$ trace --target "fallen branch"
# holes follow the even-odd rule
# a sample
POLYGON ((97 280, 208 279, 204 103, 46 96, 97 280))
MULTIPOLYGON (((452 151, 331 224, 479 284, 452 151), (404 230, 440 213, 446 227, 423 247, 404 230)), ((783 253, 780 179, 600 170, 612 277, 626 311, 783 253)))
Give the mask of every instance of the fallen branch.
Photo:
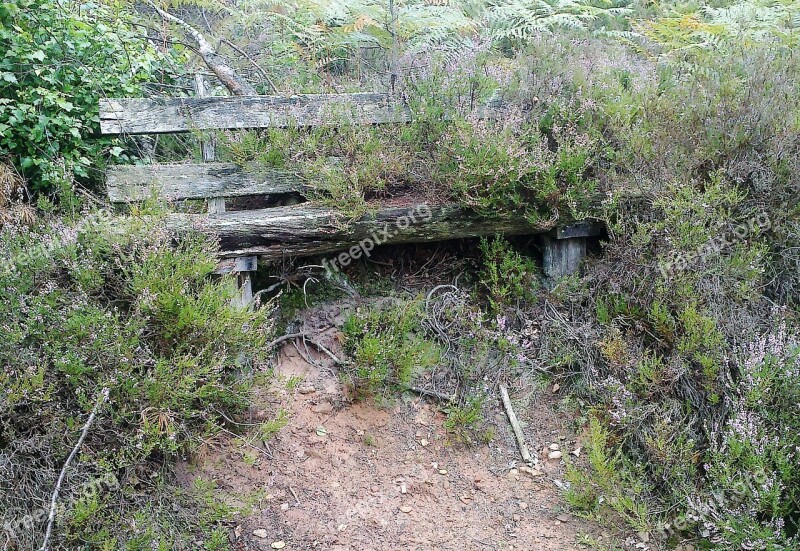
POLYGON ((418 387, 410 387, 407 389, 422 396, 434 398, 446 402, 450 402, 454 400, 454 396, 445 394, 439 392, 418 387))
POLYGON ((500 383, 499 388, 503 404, 508 418, 513 430, 522 458, 526 464, 533 465, 538 463, 537 458, 532 457, 527 447, 520 423, 515 414, 513 409, 506 385, 500 383))
POLYGON ((232 95, 241 96, 250 96, 258 95, 254 87, 240 76, 233 68, 229 66, 200 32, 187 22, 163 10, 153 3, 147 0, 148 4, 164 19, 172 22, 182 27, 198 45, 198 52, 206 65, 228 89, 232 95))
POLYGON ((299 333, 293 333, 284 335, 274 340, 267 345, 267 349, 271 349, 283 342, 295 338, 303 338, 304 343, 308 343, 315 347, 320 352, 325 354, 333 360, 337 364, 342 364, 341 360, 329 350, 321 344, 309 338, 307 334, 301 332, 299 333))
POLYGON ((243 50, 238 47, 232 42, 225 38, 220 39, 233 49, 245 57, 261 74, 272 89, 273 93, 278 94, 279 90, 266 71, 249 55, 243 50))
POLYGON ((106 401, 109 395, 109 388, 103 388, 84 426, 77 442, 63 465, 51 498, 50 507, 46 529, 41 551, 47 551, 50 538, 52 534, 52 529, 54 521, 59 493, 69 465, 80 448, 88 433, 90 428, 93 423, 100 408, 106 401))

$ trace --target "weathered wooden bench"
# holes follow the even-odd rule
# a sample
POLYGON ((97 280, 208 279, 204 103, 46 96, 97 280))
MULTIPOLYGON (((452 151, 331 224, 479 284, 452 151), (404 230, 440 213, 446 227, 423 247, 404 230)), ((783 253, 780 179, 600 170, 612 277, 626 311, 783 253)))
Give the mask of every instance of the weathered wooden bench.
MULTIPOLYGON (((328 254, 387 243, 411 243, 496 234, 518 235, 546 233, 544 267, 548 276, 557 277, 575 270, 586 249, 586 237, 598 234, 603 229, 599 224, 581 221, 546 229, 533 225, 522 215, 501 218, 482 216, 455 204, 386 206, 345 225, 336 222, 340 214, 334 209, 311 203, 236 211, 226 210, 226 199, 251 196, 281 197, 305 192, 306 182, 288 171, 215 162, 213 143, 202 143, 203 163, 111 167, 107 174, 108 197, 112 203, 128 203, 142 201, 155 194, 168 201, 195 199, 208 201, 208 214, 174 214, 169 217, 168 224, 179 231, 191 228, 216 235, 220 242, 221 271, 238 273, 246 302, 251 295, 250 273, 256 269, 257 258, 272 262, 286 257, 328 254)), ((411 120, 411 112, 388 95, 371 93, 291 96, 205 97, 203 81, 199 76, 197 97, 166 99, 110 99, 100 101, 101 132, 106 135, 177 133, 198 130, 244 129, 332 124, 332 120, 364 124, 404 123, 411 120), (331 109, 338 115, 330 118, 331 109)))

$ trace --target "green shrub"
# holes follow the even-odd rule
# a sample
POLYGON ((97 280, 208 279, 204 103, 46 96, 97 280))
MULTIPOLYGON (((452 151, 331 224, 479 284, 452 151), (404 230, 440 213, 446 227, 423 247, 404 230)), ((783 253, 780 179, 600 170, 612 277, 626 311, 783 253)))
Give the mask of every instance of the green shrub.
POLYGON ((624 457, 621 450, 609 444, 610 434, 601 421, 592 415, 589 424, 588 465, 589 469, 585 474, 570 464, 567 470, 567 479, 570 483, 566 497, 571 506, 581 511, 595 513, 600 513, 604 510, 610 511, 637 529, 646 529, 648 525, 648 509, 645 490, 641 485, 641 475, 624 457))
POLYGON ((507 307, 519 301, 533 300, 536 296, 539 285, 538 275, 539 271, 534 261, 521 255, 512 248, 508 241, 499 236, 495 236, 491 241, 487 238, 481 238, 479 247, 482 254, 482 263, 483 267, 479 275, 481 284, 488 292, 488 300, 490 308, 494 313, 499 314, 507 307))
MULTIPOLYGON (((174 489, 143 486, 141 481, 156 475, 157 464, 187 451, 217 429, 223 412, 233 413, 246 405, 248 383, 236 377, 242 352, 258 362, 271 329, 264 310, 243 310, 230 305, 237 291, 233 278, 213 279, 215 243, 201 236, 186 236, 176 241, 153 213, 116 218, 103 211, 88 211, 77 220, 46 218, 31 229, 7 228, 0 233, 0 315, 3 346, 0 350, 0 454, 8 459, 4 477, 16 490, 0 493, 4 520, 14 525, 30 513, 36 515, 35 504, 47 502, 59 470, 102 389, 108 389, 108 403, 101 410, 62 487, 55 542, 62 544, 120 547, 138 541, 171 546, 214 523, 184 522, 148 533, 158 514, 129 533, 117 529, 150 508, 141 496, 174 489)), ((41 526, 16 531, 12 536, 22 548, 36 548, 41 526)))
POLYGON ((74 175, 85 181, 95 181, 107 155, 124 158, 123 151, 112 139, 93 137, 99 130, 98 100, 102 97, 123 97, 137 95, 141 83, 154 78, 164 57, 147 44, 129 23, 130 17, 126 12, 112 9, 102 4, 87 5, 76 2, 57 2, 50 0, 21 0, 0 3, 0 98, 0 157, 8 157, 37 191, 52 191, 74 175))
POLYGON ((357 395, 381 395, 391 390, 408 388, 417 377, 437 366, 441 359, 441 351, 438 345, 427 338, 420 324, 423 304, 420 299, 405 301, 399 300, 388 305, 358 311, 348 318, 343 328, 345 336, 345 348, 351 363, 345 371, 346 382, 352 386, 357 395))
POLYGON ((447 416, 443 426, 456 444, 472 445, 478 442, 489 443, 494 437, 494 428, 488 427, 482 410, 486 400, 486 396, 475 396, 470 398, 462 405, 453 402, 443 408, 447 416))

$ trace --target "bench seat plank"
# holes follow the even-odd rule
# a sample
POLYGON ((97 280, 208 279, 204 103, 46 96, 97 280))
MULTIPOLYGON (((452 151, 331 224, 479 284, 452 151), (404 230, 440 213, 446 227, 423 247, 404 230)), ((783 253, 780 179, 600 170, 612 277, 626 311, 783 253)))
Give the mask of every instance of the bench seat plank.
POLYGON ((517 235, 545 233, 551 229, 531 224, 522 213, 506 217, 486 217, 456 205, 415 205, 404 207, 382 207, 349 223, 334 209, 309 203, 299 205, 205 215, 177 214, 168 216, 168 227, 179 232, 196 230, 219 237, 221 257, 233 257, 245 255, 258 255, 264 260, 277 260, 285 257, 324 254, 345 250, 361 243, 362 250, 386 243, 392 244, 437 241, 496 234, 517 235))
POLYGON ((134 165, 119 165, 108 169, 106 185, 109 198, 112 203, 128 203, 142 201, 150 197, 155 193, 159 198, 170 201, 176 200, 280 194, 304 191, 306 187, 301 178, 290 172, 253 165, 243 167, 232 163, 204 163, 200 164, 134 165))

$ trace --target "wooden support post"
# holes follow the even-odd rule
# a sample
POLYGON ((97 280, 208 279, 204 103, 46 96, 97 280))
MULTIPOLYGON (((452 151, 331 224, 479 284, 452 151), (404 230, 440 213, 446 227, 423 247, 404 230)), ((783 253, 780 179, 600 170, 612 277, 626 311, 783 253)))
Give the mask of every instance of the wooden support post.
POLYGON ((586 255, 586 247, 587 241, 586 237, 575 237, 563 239, 554 239, 547 236, 543 236, 543 269, 546 276, 551 280, 555 280, 563 276, 577 273, 579 271, 581 262, 586 255))
MULTIPOLYGON (((240 295, 234 303, 241 308, 248 308, 252 305, 253 297, 251 273, 257 270, 257 257, 252 256, 234 258, 232 269, 228 270, 218 267, 217 273, 233 272, 236 276, 240 291, 240 295)), ((213 138, 209 138, 201 142, 202 161, 206 163, 214 162, 216 158, 215 144, 213 138)), ((213 197, 208 199, 208 214, 219 214, 226 212, 225 197, 213 197)), ((201 98, 206 97, 206 91, 204 77, 198 73, 195 77, 196 95, 201 98)))

